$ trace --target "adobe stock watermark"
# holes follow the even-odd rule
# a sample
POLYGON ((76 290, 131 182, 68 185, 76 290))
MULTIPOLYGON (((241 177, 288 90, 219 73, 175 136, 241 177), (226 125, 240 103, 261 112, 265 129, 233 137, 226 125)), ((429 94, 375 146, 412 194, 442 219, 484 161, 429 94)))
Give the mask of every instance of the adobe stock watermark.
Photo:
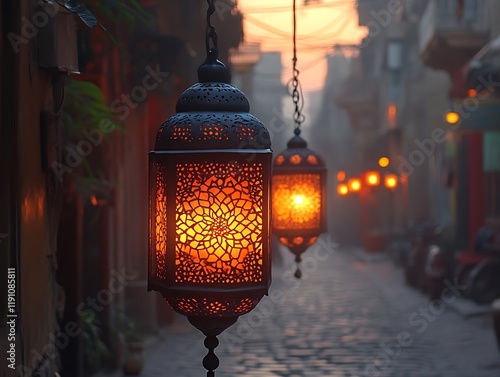
MULTIPOLYGON (((421 334, 429 328, 429 324, 435 322, 437 318, 445 311, 447 305, 451 304, 459 297, 466 286, 454 285, 447 280, 443 281, 446 286, 441 292, 440 299, 430 301, 426 307, 421 306, 418 310, 411 313, 408 318, 408 324, 417 334, 421 334)), ((414 342, 414 336, 411 331, 405 330, 398 333, 393 342, 389 344, 385 343, 380 343, 380 352, 374 357, 366 362, 363 374, 364 377, 378 377, 382 375, 384 370, 390 367, 391 363, 401 356, 403 349, 411 346, 414 342)))
POLYGON ((15 53, 19 53, 21 44, 26 44, 38 34, 40 28, 45 27, 48 23, 50 18, 55 17, 59 12, 61 8, 56 2, 47 0, 38 0, 37 4, 40 5, 40 10, 36 11, 29 19, 23 16, 21 19, 21 24, 20 35, 13 32, 8 32, 7 37, 15 53))
POLYGON ((261 300, 257 306, 248 314, 240 318, 236 324, 231 328, 222 333, 220 336, 223 346, 231 353, 238 352, 237 346, 251 338, 257 328, 263 325, 266 319, 271 317, 277 307, 289 300, 297 291, 305 280, 309 279, 315 271, 319 268, 320 264, 326 261, 335 251, 339 245, 334 242, 328 234, 326 238, 320 237, 316 244, 312 245, 304 256, 301 263, 301 269, 303 273, 301 279, 296 279, 294 276, 295 267, 284 271, 282 275, 282 281, 287 284, 287 291, 279 288, 271 290, 268 297, 261 300))
POLYGON ((368 13, 372 16, 372 20, 368 21, 366 25, 368 30, 368 34, 363 40, 359 46, 360 49, 367 47, 371 42, 375 38, 379 35, 383 29, 390 25, 392 21, 394 16, 401 12, 403 8, 402 0, 389 0, 386 9, 383 9, 377 12, 373 9, 368 13))
POLYGON ((230 12, 232 15, 236 5, 234 0, 217 0, 214 5, 215 7, 215 12, 217 15, 220 21, 224 21, 226 13, 230 12))
MULTIPOLYGON (((104 138, 115 130, 114 124, 112 120, 108 118, 104 118, 100 120, 98 127, 88 130, 82 130, 83 137, 78 143, 65 146, 66 154, 64 160, 64 164, 56 161, 52 162, 51 166, 58 180, 62 182, 65 173, 70 173, 82 163, 84 158, 88 156, 93 152, 94 148, 98 146, 103 142, 104 138)), ((136 109, 140 103, 146 100, 149 91, 155 90, 169 75, 169 73, 160 71, 159 63, 154 70, 149 65, 145 69, 148 73, 143 77, 141 85, 137 85, 132 88, 129 94, 123 94, 118 98, 112 101, 110 105, 110 110, 121 120, 125 120, 130 114, 131 110, 136 109)))
MULTIPOLYGON (((456 124, 448 125, 447 129, 439 127, 434 128, 431 132, 430 138, 426 138, 422 140, 417 139, 413 140, 416 147, 409 153, 407 158, 399 156, 399 164, 397 169, 399 176, 410 176, 415 172, 416 168, 422 165, 429 158, 434 154, 438 145, 442 144, 447 140, 446 135, 446 130, 456 131, 461 125, 463 119, 468 119, 474 111, 478 109, 480 105, 480 101, 486 100, 492 96, 496 88, 500 87, 500 81, 494 81, 491 73, 487 79, 483 77, 478 78, 479 83, 475 89, 478 94, 476 97, 468 97, 464 99, 459 103, 454 103, 451 110, 459 114, 459 120, 456 124)), ((443 115, 444 122, 446 123, 446 111, 443 115)))
MULTIPOLYGON (((38 366, 45 360, 56 360, 58 353, 69 345, 70 339, 79 335, 83 331, 79 324, 73 321, 70 321, 65 324, 64 329, 57 333, 51 332, 48 334, 49 342, 42 347, 41 352, 33 348, 29 355, 25 355, 30 365, 20 365, 16 368, 21 376, 31 376, 38 366)), ((124 269, 120 274, 115 269, 110 272, 112 276, 108 283, 108 287, 100 290, 95 297, 88 297, 77 306, 76 311, 79 317, 84 321, 88 323, 92 322, 96 316, 96 312, 102 312, 105 306, 109 305, 113 300, 115 295, 121 292, 128 284, 124 269)))

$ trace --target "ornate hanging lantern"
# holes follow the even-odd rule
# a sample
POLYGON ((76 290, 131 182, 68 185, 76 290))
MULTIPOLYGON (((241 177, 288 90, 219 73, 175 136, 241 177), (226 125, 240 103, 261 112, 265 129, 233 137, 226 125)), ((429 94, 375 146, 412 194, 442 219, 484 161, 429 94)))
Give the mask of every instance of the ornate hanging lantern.
MULTIPOLYGON (((281 243, 288 247, 295 256, 295 262, 300 263, 302 253, 317 240, 318 236, 326 230, 326 172, 325 163, 319 155, 308 149, 306 141, 297 134, 288 142, 287 149, 281 153, 275 158, 273 168, 273 192, 272 196, 273 210, 273 232, 278 238, 281 243)), ((298 267, 295 276, 300 279, 301 273, 298 267)))
MULTIPOLYGON (((296 47, 296 4, 293 0, 293 62, 292 97, 295 107, 294 120, 295 124, 294 137, 288 142, 286 150, 281 153, 275 158, 273 166, 273 191, 272 195, 273 221, 273 232, 278 238, 281 243, 288 247, 295 256, 296 264, 300 263, 302 253, 317 240, 318 236, 326 230, 326 169, 324 161, 318 154, 307 148, 307 143, 300 135, 300 127, 305 117, 301 114, 302 102, 300 84, 298 78, 296 47)), ((298 266, 294 276, 299 279, 302 275, 298 266)))
POLYGON ((202 362, 211 377, 219 362, 213 351, 218 344, 217 335, 236 322, 238 317, 252 310, 267 292, 271 282, 270 265, 270 169, 272 156, 269 133, 259 120, 249 114, 249 104, 243 93, 229 84, 229 73, 225 66, 217 60, 217 42, 215 30, 210 23, 210 17, 215 11, 214 0, 208 0, 207 59, 198 70, 199 82, 185 91, 178 100, 175 114, 162 125, 158 132, 154 151, 150 152, 150 184, 149 265, 148 288, 160 292, 175 311, 187 316, 190 322, 206 335, 205 346, 210 350, 202 362))

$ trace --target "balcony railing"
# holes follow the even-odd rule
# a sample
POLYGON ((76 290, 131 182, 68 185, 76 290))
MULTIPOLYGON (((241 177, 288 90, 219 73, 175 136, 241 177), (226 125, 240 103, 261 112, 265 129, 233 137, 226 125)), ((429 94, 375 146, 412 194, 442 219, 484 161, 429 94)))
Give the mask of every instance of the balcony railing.
POLYGON ((437 41, 441 45, 437 48, 443 48, 443 43, 447 48, 456 49, 478 49, 482 47, 487 40, 489 29, 487 0, 465 0, 462 2, 455 0, 429 0, 425 11, 420 23, 419 38, 419 47, 421 55, 432 53, 433 46, 437 46, 437 41))

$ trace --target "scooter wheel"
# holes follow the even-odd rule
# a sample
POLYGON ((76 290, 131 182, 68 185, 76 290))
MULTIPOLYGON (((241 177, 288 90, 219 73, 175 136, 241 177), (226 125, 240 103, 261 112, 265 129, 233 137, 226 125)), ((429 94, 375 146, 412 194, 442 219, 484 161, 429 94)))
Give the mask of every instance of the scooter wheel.
POLYGON ((464 287, 462 290, 462 294, 467 297, 470 295, 470 287, 471 273, 474 267, 474 265, 463 265, 458 267, 455 273, 455 285, 459 287, 464 287))
POLYGON ((500 264, 494 263, 489 263, 485 261, 474 268, 471 273, 470 288, 470 296, 476 303, 483 304, 487 304, 500 297, 500 264))

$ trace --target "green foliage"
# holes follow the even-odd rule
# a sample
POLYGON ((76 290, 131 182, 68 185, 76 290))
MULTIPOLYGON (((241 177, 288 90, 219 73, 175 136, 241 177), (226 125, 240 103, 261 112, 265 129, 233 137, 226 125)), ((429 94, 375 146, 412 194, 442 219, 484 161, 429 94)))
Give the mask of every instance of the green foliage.
POLYGON ((101 24, 97 19, 95 15, 100 18, 104 19, 104 23, 114 22, 119 22, 123 21, 129 25, 130 30, 133 30, 137 21, 142 23, 147 26, 152 25, 153 17, 143 9, 137 0, 55 0, 62 6, 71 12, 77 14, 82 21, 91 29, 98 25, 106 31, 106 27, 101 24))
POLYGON ((133 317, 128 314, 123 306, 118 306, 114 308, 113 318, 114 316, 113 324, 114 328, 112 329, 116 332, 122 332, 127 342, 142 342, 145 337, 139 327, 140 327, 137 321, 133 317))
POLYGON ((98 86, 91 82, 86 81, 68 80, 65 89, 65 98, 62 119, 67 135, 70 139, 77 138, 78 140, 82 138, 82 131, 99 127, 101 122, 109 120, 114 128, 121 130, 121 127, 116 124, 113 120, 115 115, 107 104, 104 95, 98 86))
MULTIPOLYGON (((112 128, 118 131, 122 131, 124 129, 114 122, 115 115, 107 104, 104 95, 98 86, 91 82, 85 81, 70 80, 65 84, 65 97, 61 117, 64 140, 64 144, 78 144, 81 140, 85 140, 84 131, 89 132, 92 130, 97 129, 105 142, 109 134, 100 131, 101 122, 105 122, 108 128, 112 128)), ((76 181, 79 188, 82 189, 89 188, 96 185, 101 185, 105 182, 104 175, 102 171, 95 172, 95 167, 92 167, 89 159, 92 155, 88 157, 82 156, 82 164, 85 170, 85 175, 77 174, 76 181)))
POLYGON ((130 30, 133 30, 137 21, 147 26, 152 25, 153 17, 143 9, 137 0, 102 0, 97 2, 98 6, 96 8, 96 1, 88 0, 81 0, 86 2, 91 9, 95 7, 97 14, 101 14, 106 20, 123 21, 129 26, 130 30))
POLYGON ((95 313, 89 313, 84 314, 82 318, 83 324, 83 337, 84 357, 86 368, 89 372, 94 372, 100 369, 110 357, 110 351, 109 349, 102 339, 102 333, 101 324, 95 317, 95 313))

